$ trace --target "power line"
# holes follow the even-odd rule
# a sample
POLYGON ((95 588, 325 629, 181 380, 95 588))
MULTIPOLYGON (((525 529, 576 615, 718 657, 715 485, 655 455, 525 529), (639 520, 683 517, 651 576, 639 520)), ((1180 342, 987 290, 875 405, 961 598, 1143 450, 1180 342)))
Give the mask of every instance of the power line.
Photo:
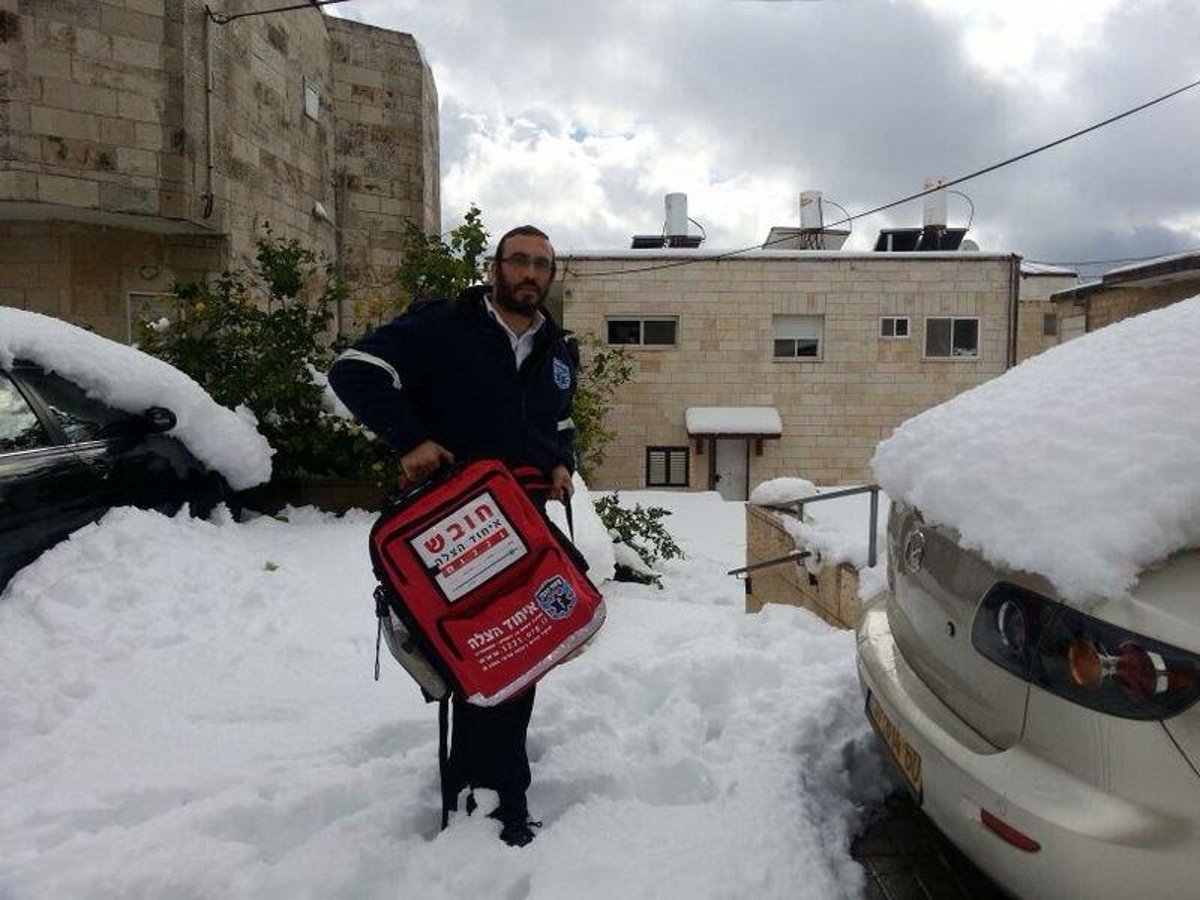
POLYGON ((1051 261, 1031 259, 1026 259, 1027 262, 1044 265, 1071 266, 1089 266, 1151 261, 1168 257, 1200 252, 1200 247, 1157 254, 1148 256, 1117 258, 1094 260, 1062 261, 1051 261))
MULTIPOLYGON (((1190 83, 1089 126, 1024 152, 939 185, 875 207, 859 214, 847 217, 823 227, 833 228, 895 207, 965 182, 1005 167, 1114 123, 1174 97, 1200 85, 1199 79, 1190 83)), ((694 257, 632 269, 618 269, 574 275, 578 279, 604 277, 661 270, 704 262, 718 261, 760 249, 791 239, 790 235, 770 241, 701 258, 694 257)))

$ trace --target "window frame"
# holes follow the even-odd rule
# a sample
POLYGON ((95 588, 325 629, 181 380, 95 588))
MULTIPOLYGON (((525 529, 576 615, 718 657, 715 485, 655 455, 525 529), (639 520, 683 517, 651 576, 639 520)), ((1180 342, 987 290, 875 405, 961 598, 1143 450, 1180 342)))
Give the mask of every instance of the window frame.
POLYGON ((938 315, 938 316, 924 316, 922 357, 924 361, 978 362, 981 358, 981 317, 974 316, 938 315), (936 321, 950 321, 950 352, 945 355, 929 355, 929 331, 930 323, 936 321), (975 349, 972 355, 958 355, 954 354, 955 340, 955 328, 958 322, 975 322, 975 349))
POLYGON ((690 447, 686 445, 646 445, 644 459, 644 480, 646 488, 690 488, 690 447), (666 480, 662 482, 655 482, 651 480, 651 455, 655 452, 662 452, 666 454, 665 465, 666 480), (673 481, 671 477, 673 470, 671 459, 672 453, 683 453, 683 481, 673 481))
POLYGON ((1043 313, 1043 322, 1042 333, 1043 337, 1057 337, 1059 333, 1059 326, 1057 314, 1052 312, 1043 313))
POLYGON ((878 337, 882 340, 906 340, 911 339, 912 334, 911 321, 911 317, 907 315, 882 315, 879 321, 879 332, 878 337), (896 325, 900 322, 904 323, 905 334, 895 334, 896 325), (889 335, 885 333, 885 323, 892 322, 893 333, 889 335))
POLYGON ((679 348, 680 317, 677 315, 617 315, 605 315, 605 342, 607 346, 659 350, 679 348), (645 343, 645 326, 646 322, 671 322, 674 327, 674 339, 672 343, 645 343), (612 342, 610 328, 613 323, 634 323, 638 324, 638 342, 612 342))
POLYGON ((807 363, 822 362, 824 358, 825 342, 825 315, 821 313, 772 313, 771 340, 771 358, 772 362, 793 363, 807 363), (817 345, 817 352, 813 355, 779 355, 776 351, 778 343, 782 341, 807 341, 813 339, 808 337, 802 337, 780 336, 778 326, 781 319, 804 319, 820 321, 819 335, 815 338, 817 345))

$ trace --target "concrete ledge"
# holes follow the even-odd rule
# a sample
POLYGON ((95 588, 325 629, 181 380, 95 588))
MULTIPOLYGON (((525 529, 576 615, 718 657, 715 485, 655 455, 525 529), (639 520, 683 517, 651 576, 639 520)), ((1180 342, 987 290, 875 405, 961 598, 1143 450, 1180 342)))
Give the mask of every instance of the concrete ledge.
MULTIPOLYGON (((768 603, 781 603, 809 609, 830 624, 842 628, 854 628, 862 611, 858 596, 859 578, 857 568, 847 563, 822 565, 814 576, 801 561, 784 563, 749 573, 746 582, 746 609, 748 613, 759 612, 768 603)), ((798 548, 783 523, 790 514, 746 503, 747 565, 780 557, 798 548)))

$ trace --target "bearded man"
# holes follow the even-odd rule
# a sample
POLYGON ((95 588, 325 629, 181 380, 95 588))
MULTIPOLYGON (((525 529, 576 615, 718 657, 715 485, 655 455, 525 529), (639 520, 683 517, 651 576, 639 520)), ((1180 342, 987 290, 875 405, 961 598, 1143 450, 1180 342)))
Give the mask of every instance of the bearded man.
MULTIPOLYGON (((358 420, 396 451, 403 480, 413 485, 424 481, 444 465, 484 458, 500 459, 513 468, 532 465, 542 470, 549 484, 548 498, 570 500, 575 462, 570 409, 576 382, 576 353, 543 305, 556 271, 554 250, 545 232, 527 224, 504 234, 489 269, 493 283, 469 288, 452 301, 421 301, 395 320, 365 336, 336 360, 329 374, 330 386, 358 420)), ((495 789, 500 803, 490 815, 501 822, 501 840, 522 847, 535 837, 525 797, 531 778, 525 740, 536 691, 532 689, 500 706, 478 707, 455 695, 450 766, 452 797, 463 787, 495 789)))

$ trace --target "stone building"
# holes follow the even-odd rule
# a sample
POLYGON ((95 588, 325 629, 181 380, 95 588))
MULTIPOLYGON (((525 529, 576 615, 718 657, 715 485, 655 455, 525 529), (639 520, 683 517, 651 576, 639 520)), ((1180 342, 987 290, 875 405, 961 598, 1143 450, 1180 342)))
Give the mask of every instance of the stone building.
POLYGON ((1079 284, 1076 270, 1022 261, 1020 275, 1017 357, 1018 363, 1059 343, 1059 318, 1052 296, 1057 292, 1069 289, 1079 284))
POLYGON ((1098 329, 1128 317, 1159 308, 1200 294, 1200 252, 1187 252, 1119 268, 1106 273, 1100 280, 1057 291, 1051 297, 1059 320, 1061 339, 1066 340, 1098 329))
MULTIPOLYGON (((267 223, 277 235, 296 238, 337 264, 358 292, 382 289, 398 261, 404 221, 437 232, 440 219, 437 100, 432 74, 413 36, 326 16, 317 6, 254 16, 272 5, 253 0, 217 0, 209 16, 203 0, 0 0, 0 180, 0 302, 56 315, 125 341, 139 315, 172 312, 164 296, 175 283, 246 265, 267 223)), ((340 309, 339 327, 349 327, 352 310, 340 309)))
POLYGON ((853 252, 762 250, 727 257, 701 249, 661 249, 570 254, 561 258, 564 320, 570 329, 628 349, 636 359, 638 374, 620 393, 607 423, 617 432, 593 481, 602 488, 672 487, 720 490, 728 499, 743 499, 758 482, 781 476, 800 476, 824 485, 869 481, 869 462, 876 445, 903 420, 1002 373, 1020 358, 1019 258, 1010 254, 971 252, 853 252))

